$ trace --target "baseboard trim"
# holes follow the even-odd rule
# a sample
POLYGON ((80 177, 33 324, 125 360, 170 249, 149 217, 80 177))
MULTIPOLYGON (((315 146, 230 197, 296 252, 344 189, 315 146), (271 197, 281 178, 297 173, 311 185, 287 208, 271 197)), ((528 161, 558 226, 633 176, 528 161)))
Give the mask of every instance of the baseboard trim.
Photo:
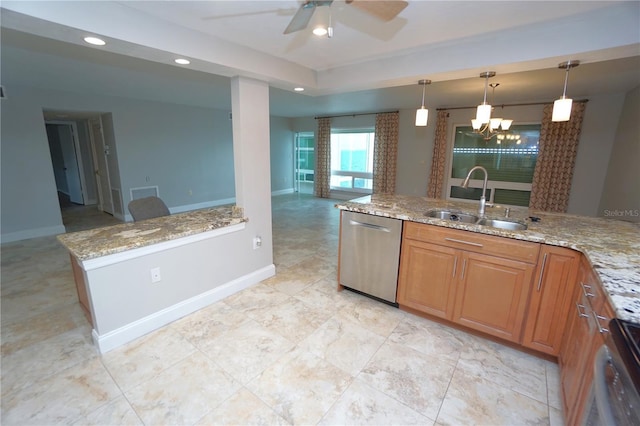
POLYGON ((17 241, 41 237, 63 234, 66 232, 64 225, 59 225, 57 226, 45 227, 32 229, 21 231, 4 234, 3 233, 0 237, 1 244, 17 241))
POLYGON ((206 292, 171 306, 153 314, 147 316, 117 329, 100 335, 94 328, 92 332, 94 343, 101 355, 185 316, 247 288, 275 275, 275 265, 272 264, 228 282, 206 292))

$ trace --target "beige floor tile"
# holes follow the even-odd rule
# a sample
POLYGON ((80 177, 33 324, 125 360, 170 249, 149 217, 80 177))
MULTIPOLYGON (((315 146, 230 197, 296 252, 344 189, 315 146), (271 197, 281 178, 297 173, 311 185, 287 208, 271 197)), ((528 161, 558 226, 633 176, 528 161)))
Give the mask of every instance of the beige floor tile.
POLYGON ((7 394, 35 383, 49 376, 88 359, 97 358, 98 354, 91 339, 90 330, 86 328, 77 328, 70 331, 34 344, 2 357, 2 385, 1 389, 3 398, 7 394))
POLYGON ((222 426, 231 425, 289 425, 289 423, 258 398, 245 388, 242 388, 233 395, 221 405, 211 411, 195 424, 199 426, 218 425, 222 426))
POLYGON ((339 311, 338 315, 342 318, 355 323, 385 338, 389 336, 406 314, 398 309, 388 305, 371 299, 365 296, 359 295, 356 303, 347 306, 339 311))
POLYGON ((281 292, 291 295, 295 295, 312 284, 329 275, 335 275, 336 271, 334 264, 325 258, 313 256, 293 265, 293 266, 279 270, 274 277, 264 281, 263 284, 271 287, 281 292))
POLYGON ((323 310, 330 311, 338 311, 346 308, 354 304, 360 300, 361 296, 357 295, 351 291, 345 290, 338 292, 336 280, 324 278, 294 295, 294 297, 299 300, 310 306, 314 306, 323 310))
POLYGON ((308 352, 297 350, 293 350, 272 365, 246 386, 253 393, 275 410, 282 417, 290 424, 316 424, 341 395, 352 381, 353 377, 320 358, 308 352))
POLYGON ((131 426, 144 425, 124 396, 121 396, 75 422, 73 426, 107 426, 111 425, 126 426, 131 426))
POLYGON ((481 377, 535 399, 547 405, 547 386, 545 365, 546 361, 511 348, 488 340, 469 336, 471 337, 461 353, 457 368, 462 370, 469 375, 481 377))
POLYGON ((332 311, 323 310, 313 306, 309 306, 295 298, 291 297, 282 303, 264 308, 254 310, 248 313, 248 316, 267 329, 281 335, 291 341, 296 343, 305 338, 313 332, 333 315, 332 311))
POLYGON ((71 423, 77 419, 85 416, 122 394, 97 357, 93 358, 43 379, 32 385, 19 390, 2 399, 2 425, 48 425, 60 423, 71 423))
POLYGON ((384 342, 384 338, 349 321, 334 317, 323 324, 313 333, 297 345, 300 349, 308 351, 322 358, 353 376, 358 374, 384 342))
POLYGON ((178 333, 169 328, 162 328, 103 355, 102 359, 104 364, 116 382, 123 390, 127 390, 145 381, 150 379, 194 352, 196 348, 178 333))
POLYGON ((560 372, 558 364, 551 362, 546 361, 545 365, 546 369, 547 386, 547 390, 548 402, 549 406, 562 411, 561 383, 560 380, 560 372))
POLYGON ((198 347, 202 347, 212 340, 250 320, 246 313, 234 309, 222 301, 220 301, 203 309, 185 317, 169 325, 169 327, 179 333, 191 343, 198 347))
POLYGON ((237 310, 247 313, 253 310, 259 309, 270 306, 280 304, 289 298, 288 295, 278 291, 267 285, 260 283, 224 299, 224 303, 237 310))
POLYGON ((201 349, 209 358, 213 360, 238 381, 245 384, 293 348, 295 343, 251 320, 211 341, 201 349))
POLYGON ((127 391, 125 395, 144 423, 148 425, 177 425, 193 424, 208 412, 219 405, 242 386, 215 363, 197 350, 185 359, 165 370, 153 378, 127 391))
POLYGON ((501 385, 475 375, 470 375, 462 370, 456 370, 437 418, 437 425, 458 425, 467 424, 512 426, 517 425, 549 425, 548 409, 546 405, 501 385))
POLYGON ((560 409, 555 408, 550 406, 549 408, 549 412, 550 426, 563 426, 565 425, 565 421, 563 413, 564 412, 560 409))
POLYGON ((435 419, 445 394, 454 370, 454 363, 445 359, 425 355, 408 347, 394 343, 385 343, 358 376, 365 383, 410 407, 414 410, 430 418, 435 419))
POLYGON ((433 425, 434 421, 379 391, 369 386, 356 378, 345 392, 318 424, 327 426, 334 425, 433 425))
POLYGON ((389 337, 389 341, 407 346, 427 355, 435 356, 447 359, 453 362, 457 361, 464 346, 466 341, 468 341, 468 334, 450 327, 417 316, 407 315, 403 319, 393 331, 389 337))

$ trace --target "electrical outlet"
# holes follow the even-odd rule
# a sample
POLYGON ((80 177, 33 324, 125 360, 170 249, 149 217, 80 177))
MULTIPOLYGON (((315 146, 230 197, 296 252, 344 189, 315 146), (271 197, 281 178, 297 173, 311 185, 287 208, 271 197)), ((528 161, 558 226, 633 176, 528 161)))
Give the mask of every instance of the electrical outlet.
POLYGON ((154 283, 160 282, 161 280, 160 268, 158 266, 157 268, 153 268, 150 270, 151 276, 151 282, 154 283))
POLYGON ((256 250, 260 248, 262 244, 262 240, 260 236, 255 236, 253 240, 253 249, 256 250))

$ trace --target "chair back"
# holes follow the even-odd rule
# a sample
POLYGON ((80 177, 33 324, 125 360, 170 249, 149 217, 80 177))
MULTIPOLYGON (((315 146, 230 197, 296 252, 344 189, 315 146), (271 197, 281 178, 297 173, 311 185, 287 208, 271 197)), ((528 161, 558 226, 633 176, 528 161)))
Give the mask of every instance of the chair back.
POLYGON ((170 215, 169 209, 161 199, 155 196, 151 196, 133 200, 128 204, 128 209, 135 221, 137 221, 170 215))

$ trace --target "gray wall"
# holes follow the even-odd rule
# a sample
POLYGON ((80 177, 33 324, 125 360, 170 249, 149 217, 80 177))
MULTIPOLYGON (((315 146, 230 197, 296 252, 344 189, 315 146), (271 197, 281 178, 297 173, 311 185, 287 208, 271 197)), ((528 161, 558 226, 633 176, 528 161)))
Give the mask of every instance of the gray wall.
POLYGON ((640 86, 626 94, 623 111, 618 125, 608 166, 598 213, 601 216, 630 221, 640 222, 640 173, 638 169, 640 162, 640 86))
MULTIPOLYGON (((12 84, 12 97, 2 101, 2 134, 1 229, 3 242, 65 232, 62 224, 42 110, 89 111, 101 111, 105 140, 110 146, 111 157, 117 158, 117 164, 110 166, 112 187, 121 189, 124 211, 130 199, 130 188, 158 185, 160 194, 172 211, 182 211, 234 201, 235 192, 232 131, 229 111, 114 97, 79 94, 21 86, 12 84)), ((274 191, 292 188, 293 166, 291 161, 293 138, 288 119, 273 117, 271 134, 276 141, 274 149, 278 155, 271 166, 272 174, 281 180, 273 185, 274 191)))
POLYGON ((293 192, 294 166, 293 156, 294 150, 294 134, 290 128, 291 126, 290 119, 286 118, 270 116, 270 140, 271 192, 276 193, 293 192))

